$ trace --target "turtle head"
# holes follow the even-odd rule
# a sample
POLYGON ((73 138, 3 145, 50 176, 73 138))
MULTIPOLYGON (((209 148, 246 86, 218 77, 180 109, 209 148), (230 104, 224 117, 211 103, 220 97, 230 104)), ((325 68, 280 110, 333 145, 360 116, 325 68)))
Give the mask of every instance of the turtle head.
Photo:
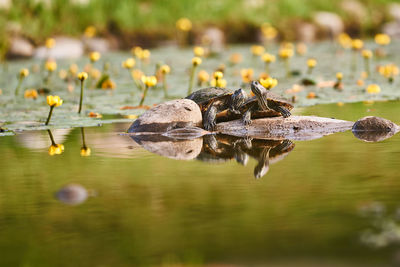
POLYGON ((231 99, 231 104, 229 108, 229 110, 235 113, 239 113, 239 109, 240 107, 245 101, 247 97, 247 95, 245 91, 241 89, 238 89, 232 94, 231 99))
POLYGON ((251 89, 252 93, 256 96, 261 108, 264 110, 268 110, 269 109, 267 105, 267 100, 266 96, 268 92, 268 90, 257 81, 252 81, 251 84, 251 89))

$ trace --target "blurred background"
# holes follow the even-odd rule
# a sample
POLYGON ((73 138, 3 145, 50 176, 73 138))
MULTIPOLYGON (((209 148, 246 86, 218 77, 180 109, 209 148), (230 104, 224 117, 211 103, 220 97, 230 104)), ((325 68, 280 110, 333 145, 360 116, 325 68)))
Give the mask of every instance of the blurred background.
POLYGON ((176 22, 181 18, 188 18, 191 24, 187 31, 188 44, 199 44, 204 41, 201 36, 206 36, 223 43, 247 43, 258 42, 262 37, 260 27, 265 23, 272 25, 277 31, 277 40, 310 42, 332 38, 342 32, 346 32, 352 37, 366 38, 380 32, 387 33, 393 37, 400 36, 400 1, 390 0, 360 0, 338 1, 303 0, 222 0, 218 1, 204 0, 189 1, 181 0, 117 0, 111 1, 93 0, 0 0, 0 59, 32 56, 35 52, 35 48, 44 44, 47 37, 64 36, 76 38, 82 42, 82 38, 91 38, 90 42, 85 43, 88 49, 105 52, 110 49, 127 49, 135 45, 150 47, 176 43, 178 31, 176 22))

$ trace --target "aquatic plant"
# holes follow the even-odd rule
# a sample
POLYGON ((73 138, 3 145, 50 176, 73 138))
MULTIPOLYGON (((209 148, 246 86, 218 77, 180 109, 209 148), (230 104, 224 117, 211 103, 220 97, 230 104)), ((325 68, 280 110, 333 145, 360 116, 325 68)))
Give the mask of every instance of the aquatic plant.
POLYGON ((199 57, 193 57, 192 60, 192 66, 190 71, 190 75, 188 91, 188 95, 191 94, 192 90, 193 84, 195 73, 197 66, 201 64, 202 63, 202 59, 199 57))
POLYGON ((204 57, 205 53, 205 51, 203 47, 199 46, 195 46, 193 49, 193 52, 196 57, 204 57))
POLYGON ((162 80, 162 85, 165 97, 168 97, 167 85, 166 78, 167 74, 169 74, 171 70, 169 66, 165 64, 160 67, 161 78, 162 80))
POLYGON ((388 82, 391 83, 394 81, 394 77, 398 75, 399 75, 399 69, 397 66, 397 65, 391 63, 383 66, 379 66, 378 71, 381 75, 388 79, 388 82))
POLYGON ((18 76, 17 75, 18 79, 18 81, 17 88, 16 86, 14 93, 15 91, 15 96, 17 96, 19 92, 19 90, 21 86, 23 81, 29 74, 29 70, 26 68, 22 68, 24 69, 21 69, 18 76))
POLYGON ((47 119, 45 123, 45 125, 48 125, 50 121, 53 111, 54 108, 62 105, 63 104, 63 100, 58 96, 48 95, 47 98, 47 103, 50 107, 50 110, 47 119))
POLYGON ((333 87, 335 88, 333 89, 342 90, 343 90, 343 85, 342 81, 343 77, 343 73, 341 72, 337 72, 336 75, 336 81, 333 87))
POLYGON ((101 55, 99 52, 95 51, 94 51, 89 54, 89 58, 92 64, 98 61, 99 59, 100 61, 101 55))
POLYGON ((308 66, 307 74, 311 74, 313 69, 314 69, 317 64, 317 60, 315 58, 311 58, 307 60, 307 68, 308 66))
POLYGON ((352 71, 353 76, 357 69, 357 56, 360 50, 363 48, 364 44, 362 40, 360 39, 353 39, 351 42, 351 46, 353 53, 352 66, 351 64, 352 70, 352 71))
POLYGON ((80 114, 82 109, 83 97, 84 85, 84 81, 88 78, 88 74, 85 72, 82 72, 78 73, 77 77, 80 82, 81 86, 80 87, 80 99, 78 113, 80 114))
POLYGON ((53 73, 57 68, 57 64, 56 61, 52 60, 47 60, 45 63, 45 68, 47 71, 47 75, 44 81, 45 84, 48 84, 53 73))
POLYGON ((198 83, 197 81, 198 86, 203 86, 209 81, 210 77, 207 71, 203 70, 200 70, 197 76, 198 83))
POLYGON ((381 92, 381 89, 379 85, 375 84, 371 84, 367 86, 366 91, 369 94, 377 94, 381 92))
POLYGON ((291 76, 290 62, 290 58, 292 57, 294 53, 292 48, 282 47, 284 48, 280 48, 279 53, 279 57, 284 61, 285 65, 286 72, 286 76, 289 77, 291 76))
POLYGON ((188 36, 188 32, 192 29, 192 23, 189 19, 184 17, 185 18, 181 18, 176 21, 177 36, 178 42, 181 46, 185 46, 187 43, 188 36))
POLYGON ((36 89, 29 89, 25 91, 24 94, 24 98, 26 98, 29 99, 27 98, 37 99, 38 95, 38 93, 36 89))
POLYGON ((79 128, 81 129, 82 145, 80 151, 80 155, 84 157, 87 157, 91 155, 91 149, 86 145, 85 136, 84 127, 79 128))
POLYGON ((370 76, 370 59, 371 59, 373 55, 371 50, 365 49, 361 51, 362 55, 362 56, 364 60, 365 74, 366 72, 367 76, 370 76))
POLYGON ((391 40, 390 36, 386 34, 380 33, 378 34, 376 34, 374 38, 375 43, 379 45, 380 47, 380 48, 376 50, 376 55, 379 57, 385 56, 386 54, 384 47, 390 44, 391 40))
POLYGON ((274 87, 278 84, 278 80, 270 77, 263 79, 262 77, 259 81, 262 86, 269 90, 270 89, 274 87))
POLYGON ((143 75, 141 79, 142 79, 143 84, 145 85, 145 89, 142 95, 142 97, 140 101, 139 106, 142 106, 144 102, 146 96, 149 89, 157 84, 157 78, 154 76, 145 76, 143 75))
POLYGON ((268 75, 270 72, 270 64, 276 61, 276 59, 275 55, 269 54, 270 53, 266 53, 262 55, 262 59, 265 64, 265 70, 268 75))

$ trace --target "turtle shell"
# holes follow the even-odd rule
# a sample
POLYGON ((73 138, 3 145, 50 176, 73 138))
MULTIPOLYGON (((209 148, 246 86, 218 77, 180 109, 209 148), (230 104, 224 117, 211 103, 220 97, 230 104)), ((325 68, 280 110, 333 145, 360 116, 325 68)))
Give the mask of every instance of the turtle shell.
POLYGON ((209 87, 207 88, 199 89, 188 96, 185 98, 191 100, 197 103, 202 111, 205 111, 209 105, 209 104, 214 103, 219 100, 222 104, 235 92, 229 89, 216 87, 209 87))

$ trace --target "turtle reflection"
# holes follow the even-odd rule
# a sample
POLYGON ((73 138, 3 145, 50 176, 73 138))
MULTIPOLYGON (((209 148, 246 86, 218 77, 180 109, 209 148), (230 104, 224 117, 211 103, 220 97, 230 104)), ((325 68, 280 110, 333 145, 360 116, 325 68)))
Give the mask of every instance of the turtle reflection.
POLYGON ((249 157, 255 158, 258 162, 254 169, 254 175, 256 179, 263 177, 268 172, 270 164, 278 161, 284 158, 288 153, 294 149, 295 145, 292 141, 286 139, 282 140, 268 140, 260 139, 242 138, 226 135, 208 135, 203 137, 203 147, 201 152, 197 158, 199 160, 213 163, 235 159, 240 164, 247 165, 249 157))

